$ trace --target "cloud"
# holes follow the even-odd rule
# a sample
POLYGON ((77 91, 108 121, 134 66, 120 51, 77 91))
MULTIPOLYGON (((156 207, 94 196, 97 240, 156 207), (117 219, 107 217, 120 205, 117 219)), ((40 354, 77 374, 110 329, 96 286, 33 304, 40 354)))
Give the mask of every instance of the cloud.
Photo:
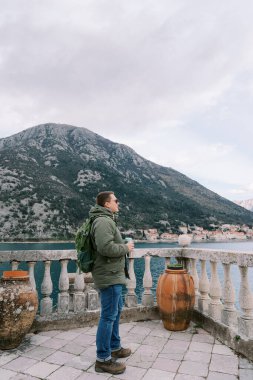
POLYGON ((253 90, 253 52, 251 48, 253 33, 252 15, 253 5, 250 0, 246 0, 242 3, 232 0, 228 4, 217 0, 189 2, 185 0, 163 0, 156 2, 149 0, 85 0, 47 0, 41 1, 14 0, 3 3, 0 16, 0 93, 1 111, 0 115, 1 137, 7 136, 31 126, 45 122, 60 122, 88 128, 112 140, 128 144, 145 157, 163 165, 170 166, 230 197, 228 185, 237 188, 253 180, 251 174, 253 131, 250 122, 253 116, 252 104, 253 90))
POLYGON ((251 184, 247 184, 245 187, 234 189, 231 190, 231 194, 249 194, 249 195, 253 194, 253 183, 249 183, 251 184))

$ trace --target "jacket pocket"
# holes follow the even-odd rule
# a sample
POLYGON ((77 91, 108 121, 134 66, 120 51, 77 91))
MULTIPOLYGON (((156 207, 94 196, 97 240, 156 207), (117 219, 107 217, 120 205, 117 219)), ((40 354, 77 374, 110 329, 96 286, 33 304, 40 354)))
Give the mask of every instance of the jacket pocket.
POLYGON ((123 257, 122 257, 115 259, 116 258, 110 259, 112 258, 107 259, 106 266, 106 270, 110 272, 111 273, 116 273, 121 271, 124 270, 124 266, 125 266, 124 262, 125 258, 123 257))

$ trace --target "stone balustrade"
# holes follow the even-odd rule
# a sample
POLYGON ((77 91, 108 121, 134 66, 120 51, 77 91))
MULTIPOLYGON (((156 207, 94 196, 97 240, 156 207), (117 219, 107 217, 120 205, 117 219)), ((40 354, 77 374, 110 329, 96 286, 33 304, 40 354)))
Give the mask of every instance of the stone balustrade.
MULTIPOLYGON (((214 324, 228 328, 234 339, 240 340, 243 336, 246 340, 250 340, 253 348, 253 295, 249 283, 249 268, 253 266, 253 253, 207 249, 177 248, 147 248, 143 249, 136 249, 129 259, 129 269, 130 279, 127 286, 127 293, 125 297, 125 308, 135 308, 139 306, 136 291, 136 275, 134 269, 134 259, 143 258, 144 262, 143 291, 141 299, 141 305, 147 308, 155 306, 155 299, 152 291, 153 281, 151 273, 151 261, 157 257, 164 258, 165 267, 169 264, 171 259, 175 258, 182 262, 193 276, 195 288, 195 310, 198 315, 207 316, 214 324), (240 278, 240 289, 237 301, 235 289, 234 280, 231 274, 231 268, 234 264, 239 268, 240 278), (218 274, 218 266, 222 266, 222 273, 218 274)), ((44 262, 44 274, 40 289, 41 295, 39 315, 45 319, 53 314, 56 319, 72 314, 81 314, 98 309, 99 305, 98 294, 90 282, 85 280, 86 276, 77 269, 75 274, 68 274, 68 263, 76 260, 76 252, 72 250, 36 251, 0 251, 0 262, 10 262, 13 269, 17 269, 21 260, 27 262, 32 286, 36 288, 37 281, 35 277, 37 261, 44 262), (52 295, 53 287, 50 268, 53 261, 60 261, 60 274, 58 286, 58 296, 56 308, 53 307, 52 295)))

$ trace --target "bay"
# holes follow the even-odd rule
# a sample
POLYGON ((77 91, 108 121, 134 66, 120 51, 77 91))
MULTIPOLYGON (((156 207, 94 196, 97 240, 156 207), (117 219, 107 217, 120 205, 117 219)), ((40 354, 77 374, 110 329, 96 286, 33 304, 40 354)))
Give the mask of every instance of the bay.
MULTIPOLYGON (((74 249, 74 243, 56 242, 24 243, 0 243, 0 251, 45 250, 61 250, 74 249)), ((193 248, 204 248, 230 250, 241 252, 249 252, 253 253, 253 240, 249 241, 210 242, 192 243, 190 247, 193 248)), ((144 271, 144 259, 136 259, 134 264, 136 277, 136 293, 140 303, 143 290, 142 284, 144 271)), ((152 290, 155 296, 157 281, 160 275, 164 270, 165 262, 163 258, 151 258, 151 270, 153 281, 153 285, 152 290)), ((60 277, 60 266, 58 260, 51 263, 51 276, 53 284, 53 291, 52 295, 54 307, 56 307, 57 302, 59 275, 60 277)), ((35 276, 38 293, 40 300, 42 296, 40 290, 44 274, 44 264, 41 262, 37 262, 35 268, 35 276)), ((239 304, 238 300, 240 284, 240 277, 239 268, 234 264, 231 269, 231 273, 236 292, 236 305, 239 309, 239 304)), ((147 248, 151 247, 155 248, 178 247, 178 243, 164 243, 166 242, 150 243, 144 242, 135 244, 136 249, 141 248, 147 248)), ((2 272, 11 268, 9 261, 4 263, 0 263, 0 276, 2 276, 2 272)), ((223 269, 221 263, 218 266, 218 272, 221 283, 223 284, 223 269)), ((251 289, 253 291, 253 268, 249 268, 249 277, 251 289)), ((76 267, 74 262, 70 261, 68 265, 68 272, 75 272, 76 267)), ((19 267, 21 269, 27 270, 29 266, 21 259, 21 263, 19 267)), ((210 265, 208 262, 207 267, 208 274, 210 279, 210 265)), ((198 263, 198 271, 200 274, 200 268, 198 263)))

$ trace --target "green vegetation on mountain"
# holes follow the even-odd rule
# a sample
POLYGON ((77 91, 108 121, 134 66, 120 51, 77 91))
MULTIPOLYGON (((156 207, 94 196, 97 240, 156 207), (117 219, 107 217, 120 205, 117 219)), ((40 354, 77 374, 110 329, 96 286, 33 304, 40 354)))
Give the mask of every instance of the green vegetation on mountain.
POLYGON ((83 128, 57 124, 44 124, 29 129, 7 138, 0 139, 0 181, 1 185, 0 206, 0 240, 52 239, 71 239, 76 229, 87 216, 90 208, 94 203, 96 194, 104 190, 114 190, 120 201, 120 226, 131 229, 156 227, 162 221, 168 221, 172 230, 182 223, 207 227, 211 224, 231 223, 252 225, 253 221, 252 213, 209 190, 182 174, 170 168, 163 167, 144 159, 127 146, 115 143, 83 128))

